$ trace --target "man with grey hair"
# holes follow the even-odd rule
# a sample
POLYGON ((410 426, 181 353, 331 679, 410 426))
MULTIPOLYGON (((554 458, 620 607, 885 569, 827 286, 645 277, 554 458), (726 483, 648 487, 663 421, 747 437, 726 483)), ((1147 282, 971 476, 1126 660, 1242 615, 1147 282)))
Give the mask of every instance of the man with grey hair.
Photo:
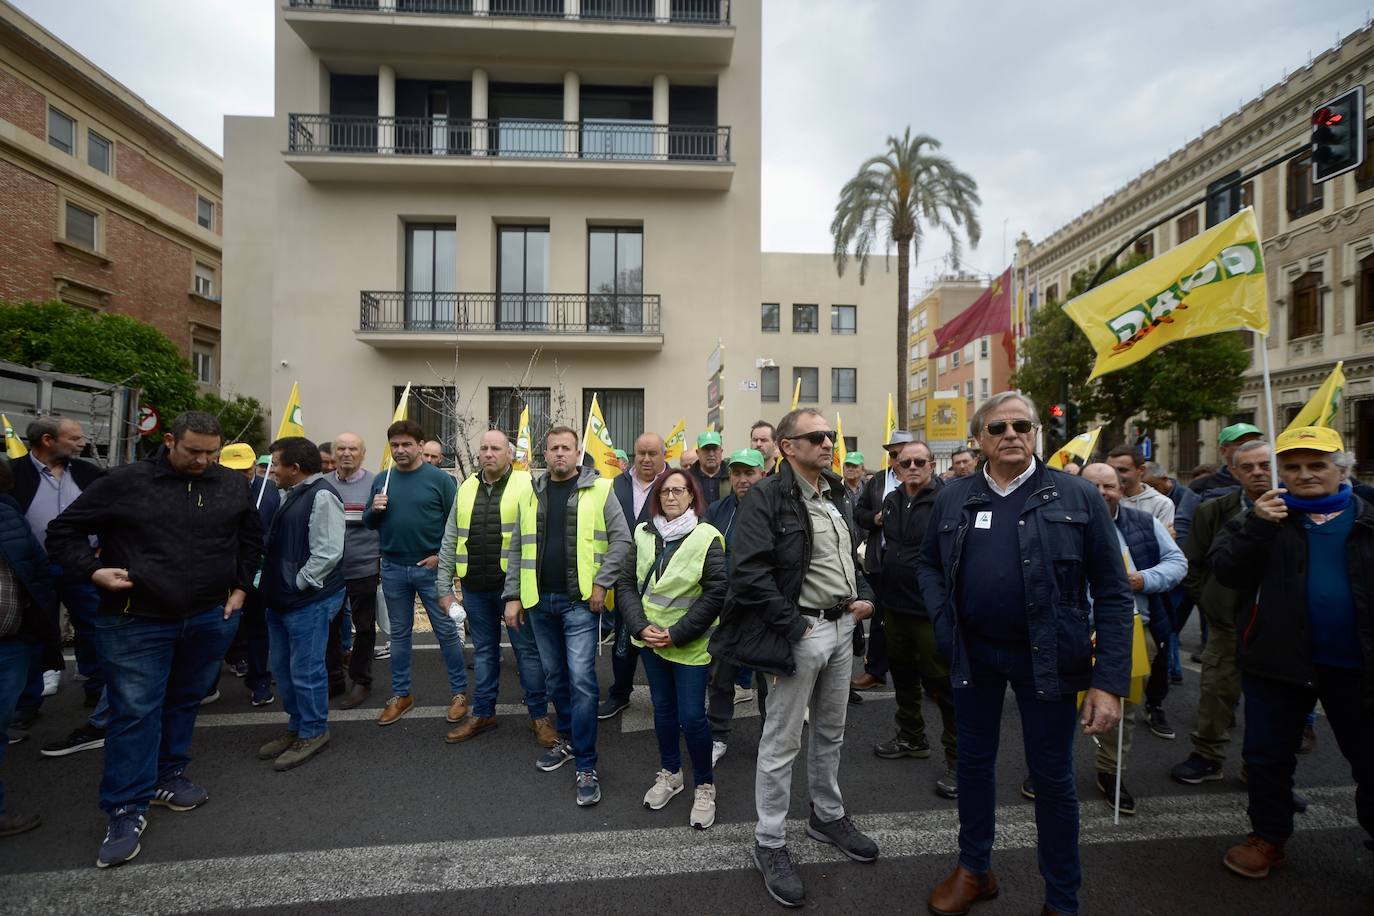
POLYGON ((970 421, 970 430, 986 459, 982 472, 950 482, 939 492, 917 566, 925 605, 933 620, 938 649, 950 665, 956 713, 958 757, 959 861, 954 873, 932 891, 927 906, 936 915, 966 913, 973 904, 999 894, 990 862, 995 828, 995 772, 1004 696, 1010 685, 1020 710, 1026 759, 1034 788, 1040 869, 1046 883, 1045 910, 1076 914, 1081 876, 1078 852, 1079 812, 1073 773, 1074 729, 1079 720, 1087 735, 1106 735, 1116 727, 1129 688, 1134 607, 1115 529, 1104 502, 1090 483, 1049 468, 1033 454, 1037 411, 1028 396, 1008 390, 984 401, 970 421), (1088 592, 1092 595, 1096 639, 1089 624, 1088 592), (1076 697, 1084 691, 1080 717, 1076 697))
POLYGON ((356 708, 370 697, 376 630, 377 593, 380 580, 380 542, 378 532, 363 525, 362 517, 369 501, 374 474, 363 467, 365 456, 365 442, 357 433, 345 432, 336 436, 332 451, 336 467, 327 477, 343 502, 345 521, 345 545, 341 568, 345 581, 345 604, 349 614, 340 612, 331 623, 329 662, 330 671, 343 666, 342 638, 344 626, 349 625, 355 630, 352 650, 347 662, 348 676, 352 684, 340 704, 343 709, 356 708))

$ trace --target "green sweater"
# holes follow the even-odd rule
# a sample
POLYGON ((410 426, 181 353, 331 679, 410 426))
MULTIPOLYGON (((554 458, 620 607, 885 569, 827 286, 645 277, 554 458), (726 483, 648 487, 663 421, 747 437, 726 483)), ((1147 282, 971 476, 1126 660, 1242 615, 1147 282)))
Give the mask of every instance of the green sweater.
POLYGON ((414 565, 425 558, 439 553, 448 516, 452 509, 457 487, 451 475, 431 465, 422 463, 415 471, 405 472, 396 469, 390 476, 388 491, 388 508, 381 512, 373 512, 372 497, 381 492, 388 476, 385 472, 376 474, 363 517, 363 525, 378 531, 382 558, 397 564, 414 565))

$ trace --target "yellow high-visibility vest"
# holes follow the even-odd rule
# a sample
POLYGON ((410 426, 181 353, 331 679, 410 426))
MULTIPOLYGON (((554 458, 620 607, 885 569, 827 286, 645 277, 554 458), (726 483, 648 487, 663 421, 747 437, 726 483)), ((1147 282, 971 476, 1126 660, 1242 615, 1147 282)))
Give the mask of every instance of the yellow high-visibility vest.
MULTIPOLYGON (((655 558, 656 537, 648 523, 642 523, 635 531, 636 557, 636 581, 642 585, 649 580, 640 601, 649 622, 665 630, 680 620, 703 591, 701 582, 706 556, 711 543, 718 542, 724 550, 724 537, 714 526, 700 522, 671 556, 661 577, 649 578, 655 558)), ((685 645, 652 650, 664 659, 686 665, 700 666, 709 664, 708 633, 685 645)), ((637 638, 632 641, 641 648, 645 645, 637 638)))

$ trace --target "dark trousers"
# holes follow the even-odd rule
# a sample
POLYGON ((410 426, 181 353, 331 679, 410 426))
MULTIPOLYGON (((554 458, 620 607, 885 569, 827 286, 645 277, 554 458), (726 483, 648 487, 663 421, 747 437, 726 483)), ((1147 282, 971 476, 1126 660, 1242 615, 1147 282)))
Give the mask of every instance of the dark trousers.
MULTIPOLYGON (((880 680, 886 680, 890 667, 887 640, 882 612, 870 617, 867 651, 864 657, 864 670, 874 677, 880 680)), ((860 628, 856 626, 856 635, 860 628)))
MULTIPOLYGON (((77 671, 87 679, 82 686, 87 695, 99 696, 105 685, 105 676, 95 644, 94 622, 99 613, 100 596, 97 589, 89 581, 65 575, 59 565, 52 563, 49 569, 60 602, 67 610, 75 634, 74 652, 77 663, 77 671)), ((45 643, 34 659, 17 705, 18 710, 35 710, 43 704, 43 674, 44 670, 64 670, 65 664, 62 654, 59 636, 56 644, 45 643)), ((54 620, 51 629, 55 631, 59 628, 54 620)))
POLYGON ((886 635, 892 679, 897 702, 896 721, 898 736, 907 741, 914 741, 925 736, 925 721, 922 710, 923 690, 936 700, 942 720, 942 743, 947 764, 952 768, 956 763, 957 735, 953 694, 947 663, 939 656, 932 623, 927 616, 883 610, 883 629, 886 635))
POLYGON ((969 686, 953 689, 958 733, 957 761, 960 865, 977 874, 989 872, 995 833, 996 788, 995 777, 1004 696, 1010 685, 1021 716, 1025 758, 1036 791, 1035 810, 1040 871, 1046 883, 1045 904, 1061 913, 1076 914, 1081 872, 1078 847, 1079 815, 1073 767, 1073 749, 1078 717, 1074 694, 1050 701, 1037 698, 1029 644, 970 640, 967 646, 970 668, 969 686))
POLYGON ((339 611, 332 617, 326 652, 326 663, 331 691, 335 692, 345 684, 342 656, 343 626, 346 616, 342 611, 344 604, 349 608, 355 635, 347 675, 353 683, 370 689, 372 685, 372 665, 376 639, 376 598, 380 575, 374 575, 346 580, 345 597, 339 611))
MULTIPOLYGON (((713 659, 707 692, 707 713, 713 740, 728 743, 734 708, 734 692, 741 670, 735 663, 720 659, 713 659)), ((766 702, 768 691, 768 675, 761 672, 754 672, 754 684, 757 690, 756 701, 760 716, 760 735, 766 716, 766 702)))
MULTIPOLYGON (((258 590, 250 590, 240 613, 236 616, 237 630, 229 650, 226 654, 226 661, 235 662, 242 660, 247 663, 248 672, 245 678, 245 686, 250 690, 271 687, 271 673, 269 667, 268 635, 264 609, 258 590)), ((218 674, 211 692, 218 688, 220 678, 218 674)))
POLYGON ((639 664, 640 648, 634 645, 623 617, 618 614, 612 656, 613 683, 608 691, 607 699, 620 703, 628 702, 633 686, 634 677, 639 664))
POLYGON ((1246 674, 1242 675, 1245 723, 1243 755, 1247 770, 1250 817, 1254 834, 1281 847, 1293 832, 1293 776, 1303 728, 1316 699, 1321 701, 1340 751, 1350 765, 1356 788, 1356 815, 1361 826, 1374 837, 1374 714, 1362 702, 1363 693, 1362 672, 1358 670, 1317 666, 1315 690, 1246 674))

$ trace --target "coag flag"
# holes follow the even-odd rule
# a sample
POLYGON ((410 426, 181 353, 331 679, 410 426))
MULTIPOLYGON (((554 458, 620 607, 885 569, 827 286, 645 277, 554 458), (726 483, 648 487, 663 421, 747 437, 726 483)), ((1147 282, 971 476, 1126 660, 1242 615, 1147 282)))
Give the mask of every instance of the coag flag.
POLYGON ((1088 432, 1078 435, 1066 443, 1049 458, 1046 463, 1052 468, 1063 469, 1073 457, 1080 458, 1086 465, 1094 449, 1102 428, 1102 426, 1088 432))
POLYGON ((290 436, 305 436, 301 415, 301 404, 298 383, 294 383, 278 428, 276 438, 279 439, 290 436))
POLYGON ((1286 431, 1302 427, 1323 427, 1334 428, 1336 417, 1339 411, 1345 385, 1345 378, 1343 372, 1343 361, 1340 361, 1319 389, 1288 426, 1286 431))
MULTIPOLYGON (((887 399, 886 414, 884 424, 884 435, 883 444, 891 442, 898 427, 893 396, 890 392, 887 399)), ((884 446, 880 467, 885 470, 888 466, 887 450, 884 446)))
POLYGON ((797 377, 795 381, 794 390, 790 410, 796 410, 799 403, 801 384, 801 378, 797 377))
MULTIPOLYGON (((408 381, 393 414, 392 423, 408 418, 409 395, 411 386, 408 381)), ((384 449, 380 471, 390 471, 393 462, 388 442, 384 449)), ((389 473, 386 484, 389 485, 389 473)))
POLYGON ((843 470, 843 462, 847 454, 846 445, 843 433, 842 418, 837 410, 835 431, 836 435, 832 455, 832 471, 837 474, 841 474, 843 470))
POLYGON ((515 448, 515 456, 513 464, 518 470, 528 470, 530 465, 530 454, 531 440, 530 423, 528 406, 526 404, 522 409, 519 419, 517 437, 515 448))
POLYGON ((28 454, 28 450, 18 436, 5 415, 0 414, 0 420, 3 424, 3 432, 6 456, 12 460, 21 458, 28 454))
POLYGON ((613 478, 621 472, 617 463, 613 443, 601 412, 597 397, 594 393, 584 431, 584 456, 590 455, 593 459, 594 466, 603 478, 613 478))
POLYGON ((1097 355, 1090 379, 1135 364, 1159 348, 1179 340, 1245 328, 1267 336, 1269 321, 1264 265, 1253 209, 1248 207, 1208 231, 1068 302, 1063 308, 1088 337, 1097 355))
POLYGON ((665 441, 665 460, 671 462, 679 460, 685 448, 686 437, 685 428, 685 418, 681 418, 670 433, 665 441))

